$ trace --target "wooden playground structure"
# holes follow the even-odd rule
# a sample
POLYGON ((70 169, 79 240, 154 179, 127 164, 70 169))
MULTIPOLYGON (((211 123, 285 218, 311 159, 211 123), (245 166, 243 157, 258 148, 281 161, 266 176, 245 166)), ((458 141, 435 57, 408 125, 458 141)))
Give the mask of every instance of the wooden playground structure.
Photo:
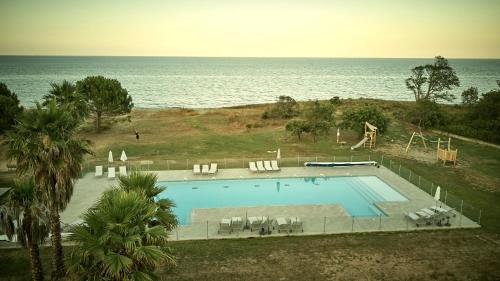
POLYGON ((441 146, 441 140, 442 139, 438 138, 437 151, 437 161, 442 160, 444 165, 448 162, 452 162, 454 167, 455 165, 456 167, 458 149, 452 150, 451 149, 451 138, 449 137, 447 148, 443 149, 439 146, 441 146))
POLYGON ((427 148, 426 141, 433 142, 437 142, 437 154, 436 156, 438 161, 443 161, 443 165, 449 162, 453 163, 453 166, 456 166, 457 160, 458 149, 452 150, 451 147, 451 137, 448 138, 448 141, 441 141, 441 137, 436 141, 429 140, 424 137, 422 132, 419 127, 419 132, 413 132, 413 133, 406 147, 405 152, 408 153, 414 137, 420 137, 426 150, 427 148), (441 145, 447 143, 447 148, 441 148, 441 145))
POLYGON ((351 150, 358 148, 362 145, 365 147, 368 145, 370 149, 375 148, 378 128, 371 124, 367 122, 365 122, 364 127, 365 132, 364 133, 364 138, 357 144, 351 147, 351 150))

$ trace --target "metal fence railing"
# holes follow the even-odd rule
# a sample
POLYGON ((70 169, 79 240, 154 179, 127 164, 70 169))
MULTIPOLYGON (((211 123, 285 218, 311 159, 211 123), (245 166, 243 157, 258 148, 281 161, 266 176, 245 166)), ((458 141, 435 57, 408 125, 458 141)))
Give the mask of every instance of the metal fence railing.
MULTIPOLYGON (((304 162, 316 161, 329 162, 375 161, 385 167, 433 197, 438 184, 428 180, 404 166, 399 162, 386 155, 377 153, 363 154, 320 156, 310 156, 298 155, 295 157, 286 157, 279 159, 280 167, 298 167, 303 166, 304 162)), ((273 154, 266 157, 233 158, 211 159, 155 159, 153 160, 129 159, 126 164, 129 170, 153 171, 164 170, 191 170, 193 164, 206 164, 214 162, 218 163, 220 169, 247 168, 250 161, 269 160, 273 158, 273 154)), ((441 201, 446 205, 456 210, 459 214, 467 217, 476 223, 480 225, 482 213, 481 209, 477 208, 460 198, 456 196, 445 186, 441 184, 441 201)), ((104 159, 85 162, 83 173, 93 172, 96 165, 103 165, 105 169, 109 165, 117 167, 123 163, 119 161, 113 163, 109 163, 104 159)))

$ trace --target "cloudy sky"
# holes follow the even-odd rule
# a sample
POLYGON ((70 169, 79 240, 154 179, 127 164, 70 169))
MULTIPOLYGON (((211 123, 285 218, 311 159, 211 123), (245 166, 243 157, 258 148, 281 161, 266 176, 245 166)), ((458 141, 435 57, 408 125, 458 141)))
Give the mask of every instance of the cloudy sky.
POLYGON ((109 0, 105 1, 87 0, 0 0, 0 55, 122 55, 157 56, 324 57, 431 57, 439 54, 451 58, 500 58, 500 0, 352 0, 348 1, 326 0, 181 0, 109 0))

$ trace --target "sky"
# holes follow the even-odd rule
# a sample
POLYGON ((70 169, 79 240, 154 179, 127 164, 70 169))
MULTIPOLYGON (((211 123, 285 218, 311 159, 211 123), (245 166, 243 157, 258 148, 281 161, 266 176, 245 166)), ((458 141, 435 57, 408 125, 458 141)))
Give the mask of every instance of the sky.
POLYGON ((450 58, 500 58, 500 0, 494 0, 281 0, 100 0, 0 0, 0 55, 103 55, 126 56, 203 56, 226 57, 380 57, 429 58, 440 55, 450 58))

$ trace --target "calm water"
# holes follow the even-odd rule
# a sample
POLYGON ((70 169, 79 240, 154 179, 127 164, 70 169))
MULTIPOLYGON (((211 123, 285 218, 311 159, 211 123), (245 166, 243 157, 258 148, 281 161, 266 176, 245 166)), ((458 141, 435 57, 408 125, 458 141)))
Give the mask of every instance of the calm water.
MULTIPOLYGON (((298 100, 327 99, 336 96, 347 98, 365 97, 398 100, 411 100, 413 97, 405 87, 404 79, 408 77, 410 68, 433 61, 422 59, 366 59, 278 58, 201 58, 167 57, 26 57, 0 56, 0 81, 16 92, 24 105, 31 105, 49 91, 50 83, 65 80, 75 81, 90 75, 101 75, 118 79, 132 96, 136 107, 187 107, 192 108, 217 107, 256 103, 273 102, 278 95, 289 95, 298 100)), ((495 81, 500 78, 500 60, 450 60, 460 79, 462 87, 454 92, 458 93, 470 86, 477 86, 482 93, 496 87, 495 81)))
POLYGON ((376 216, 384 214, 372 203, 383 201, 407 201, 407 199, 375 176, 362 176, 356 177, 286 178, 277 178, 230 180, 207 180, 160 182, 159 184, 168 188, 159 197, 172 199, 178 206, 173 209, 181 224, 188 224, 192 208, 208 208, 246 206, 294 205, 313 204, 339 204, 354 216, 376 216))

